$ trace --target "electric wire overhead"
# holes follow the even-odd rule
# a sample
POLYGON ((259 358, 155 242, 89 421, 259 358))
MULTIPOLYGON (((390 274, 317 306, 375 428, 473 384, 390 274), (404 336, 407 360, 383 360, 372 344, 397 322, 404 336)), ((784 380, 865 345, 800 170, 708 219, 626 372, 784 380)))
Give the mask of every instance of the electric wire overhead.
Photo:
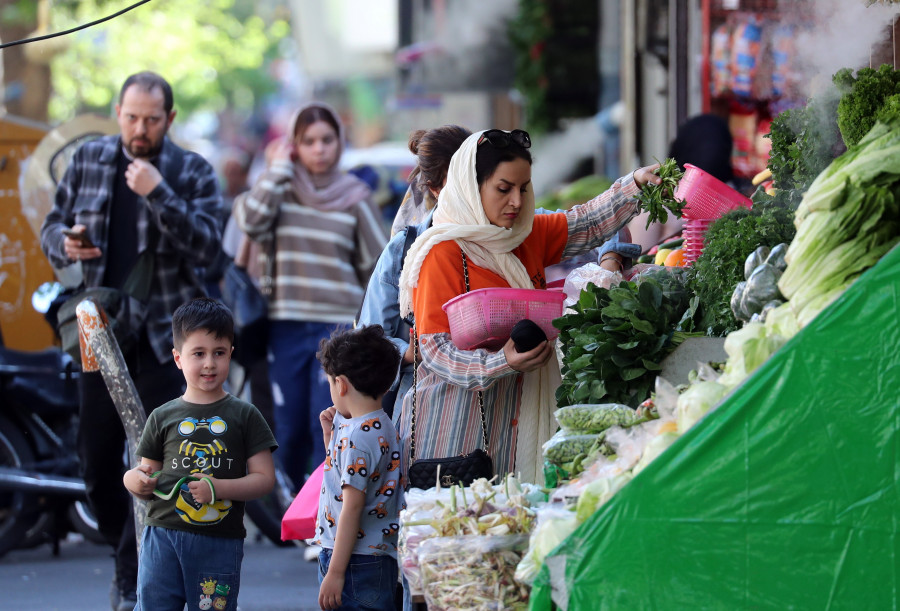
POLYGON ((119 16, 150 1, 151 0, 139 0, 139 1, 115 13, 108 16, 80 26, 63 31, 49 34, 37 37, 29 38, 0 44, 0 50, 5 48, 28 43, 40 41, 73 33, 93 26, 104 22, 119 16))

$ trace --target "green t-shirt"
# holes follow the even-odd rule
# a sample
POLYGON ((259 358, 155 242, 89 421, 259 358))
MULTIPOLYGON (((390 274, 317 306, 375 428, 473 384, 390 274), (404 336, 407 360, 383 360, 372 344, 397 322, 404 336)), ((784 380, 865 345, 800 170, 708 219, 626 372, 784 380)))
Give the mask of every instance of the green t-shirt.
MULTIPOLYGON (((156 489, 168 494, 182 477, 208 475, 218 479, 232 479, 246 476, 247 459, 264 450, 275 450, 277 444, 269 427, 256 407, 229 394, 219 401, 209 404, 190 403, 178 398, 154 410, 149 416, 136 451, 137 456, 162 462, 162 468, 156 489)), ((205 504, 195 503, 185 482, 169 501, 155 497, 148 503, 147 525, 224 537, 245 538, 246 532, 243 524, 244 502, 217 498, 215 503, 205 504)))

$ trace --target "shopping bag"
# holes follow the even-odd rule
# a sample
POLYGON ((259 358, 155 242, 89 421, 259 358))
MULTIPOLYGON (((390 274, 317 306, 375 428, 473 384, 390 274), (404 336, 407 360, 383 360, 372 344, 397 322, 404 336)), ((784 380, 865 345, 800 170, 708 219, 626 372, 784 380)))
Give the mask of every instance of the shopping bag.
POLYGON ((268 346, 268 302, 255 285, 244 267, 232 262, 228 266, 224 272, 222 290, 222 300, 232 311, 235 324, 235 345, 232 358, 244 367, 250 367, 258 361, 266 358, 268 346))
POLYGON ((315 527, 318 510, 318 505, 323 478, 324 466, 324 461, 309 477, 287 510, 282 520, 282 527, 281 536, 284 541, 296 539, 309 539, 315 535, 315 527))

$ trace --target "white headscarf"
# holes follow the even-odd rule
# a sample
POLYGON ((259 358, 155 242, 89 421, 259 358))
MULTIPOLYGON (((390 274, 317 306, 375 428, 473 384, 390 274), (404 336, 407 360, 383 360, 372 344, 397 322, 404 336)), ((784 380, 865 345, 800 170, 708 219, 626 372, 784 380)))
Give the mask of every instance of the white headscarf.
MULTIPOLYGON (((412 310, 412 289, 417 286, 422 265, 429 251, 440 242, 454 240, 474 265, 493 271, 503 277, 512 288, 534 289, 534 285, 524 265, 512 252, 531 234, 535 210, 533 190, 529 182, 519 215, 512 229, 496 226, 489 221, 485 213, 476 176, 475 164, 479 138, 483 132, 478 130, 466 139, 451 159, 446 184, 440 193, 432 227, 417 239, 407 254, 400 279, 399 295, 401 316, 407 316, 412 310)), ((516 445, 516 468, 525 481, 540 483, 543 462, 541 446, 552 434, 554 426, 552 412, 555 407, 555 392, 560 380, 559 363, 552 357, 543 367, 524 375, 516 445)))

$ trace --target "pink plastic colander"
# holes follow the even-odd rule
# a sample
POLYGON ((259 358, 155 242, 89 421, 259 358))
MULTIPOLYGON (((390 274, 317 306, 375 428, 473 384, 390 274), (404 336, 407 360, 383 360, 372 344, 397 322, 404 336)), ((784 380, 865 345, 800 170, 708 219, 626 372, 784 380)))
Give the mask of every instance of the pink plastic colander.
POLYGON ((683 217, 690 220, 709 219, 716 219, 731 210, 740 207, 750 208, 752 204, 751 200, 705 171, 686 162, 684 175, 680 181, 674 194, 675 200, 687 202, 683 212, 683 217))
POLYGON ((513 326, 522 319, 529 319, 539 325, 549 339, 555 339, 560 332, 552 324, 552 320, 561 316, 566 296, 564 292, 535 289, 488 288, 474 290, 458 296, 445 303, 442 307, 448 316, 452 342, 460 349, 469 350, 480 348, 498 350, 509 340, 513 326))

